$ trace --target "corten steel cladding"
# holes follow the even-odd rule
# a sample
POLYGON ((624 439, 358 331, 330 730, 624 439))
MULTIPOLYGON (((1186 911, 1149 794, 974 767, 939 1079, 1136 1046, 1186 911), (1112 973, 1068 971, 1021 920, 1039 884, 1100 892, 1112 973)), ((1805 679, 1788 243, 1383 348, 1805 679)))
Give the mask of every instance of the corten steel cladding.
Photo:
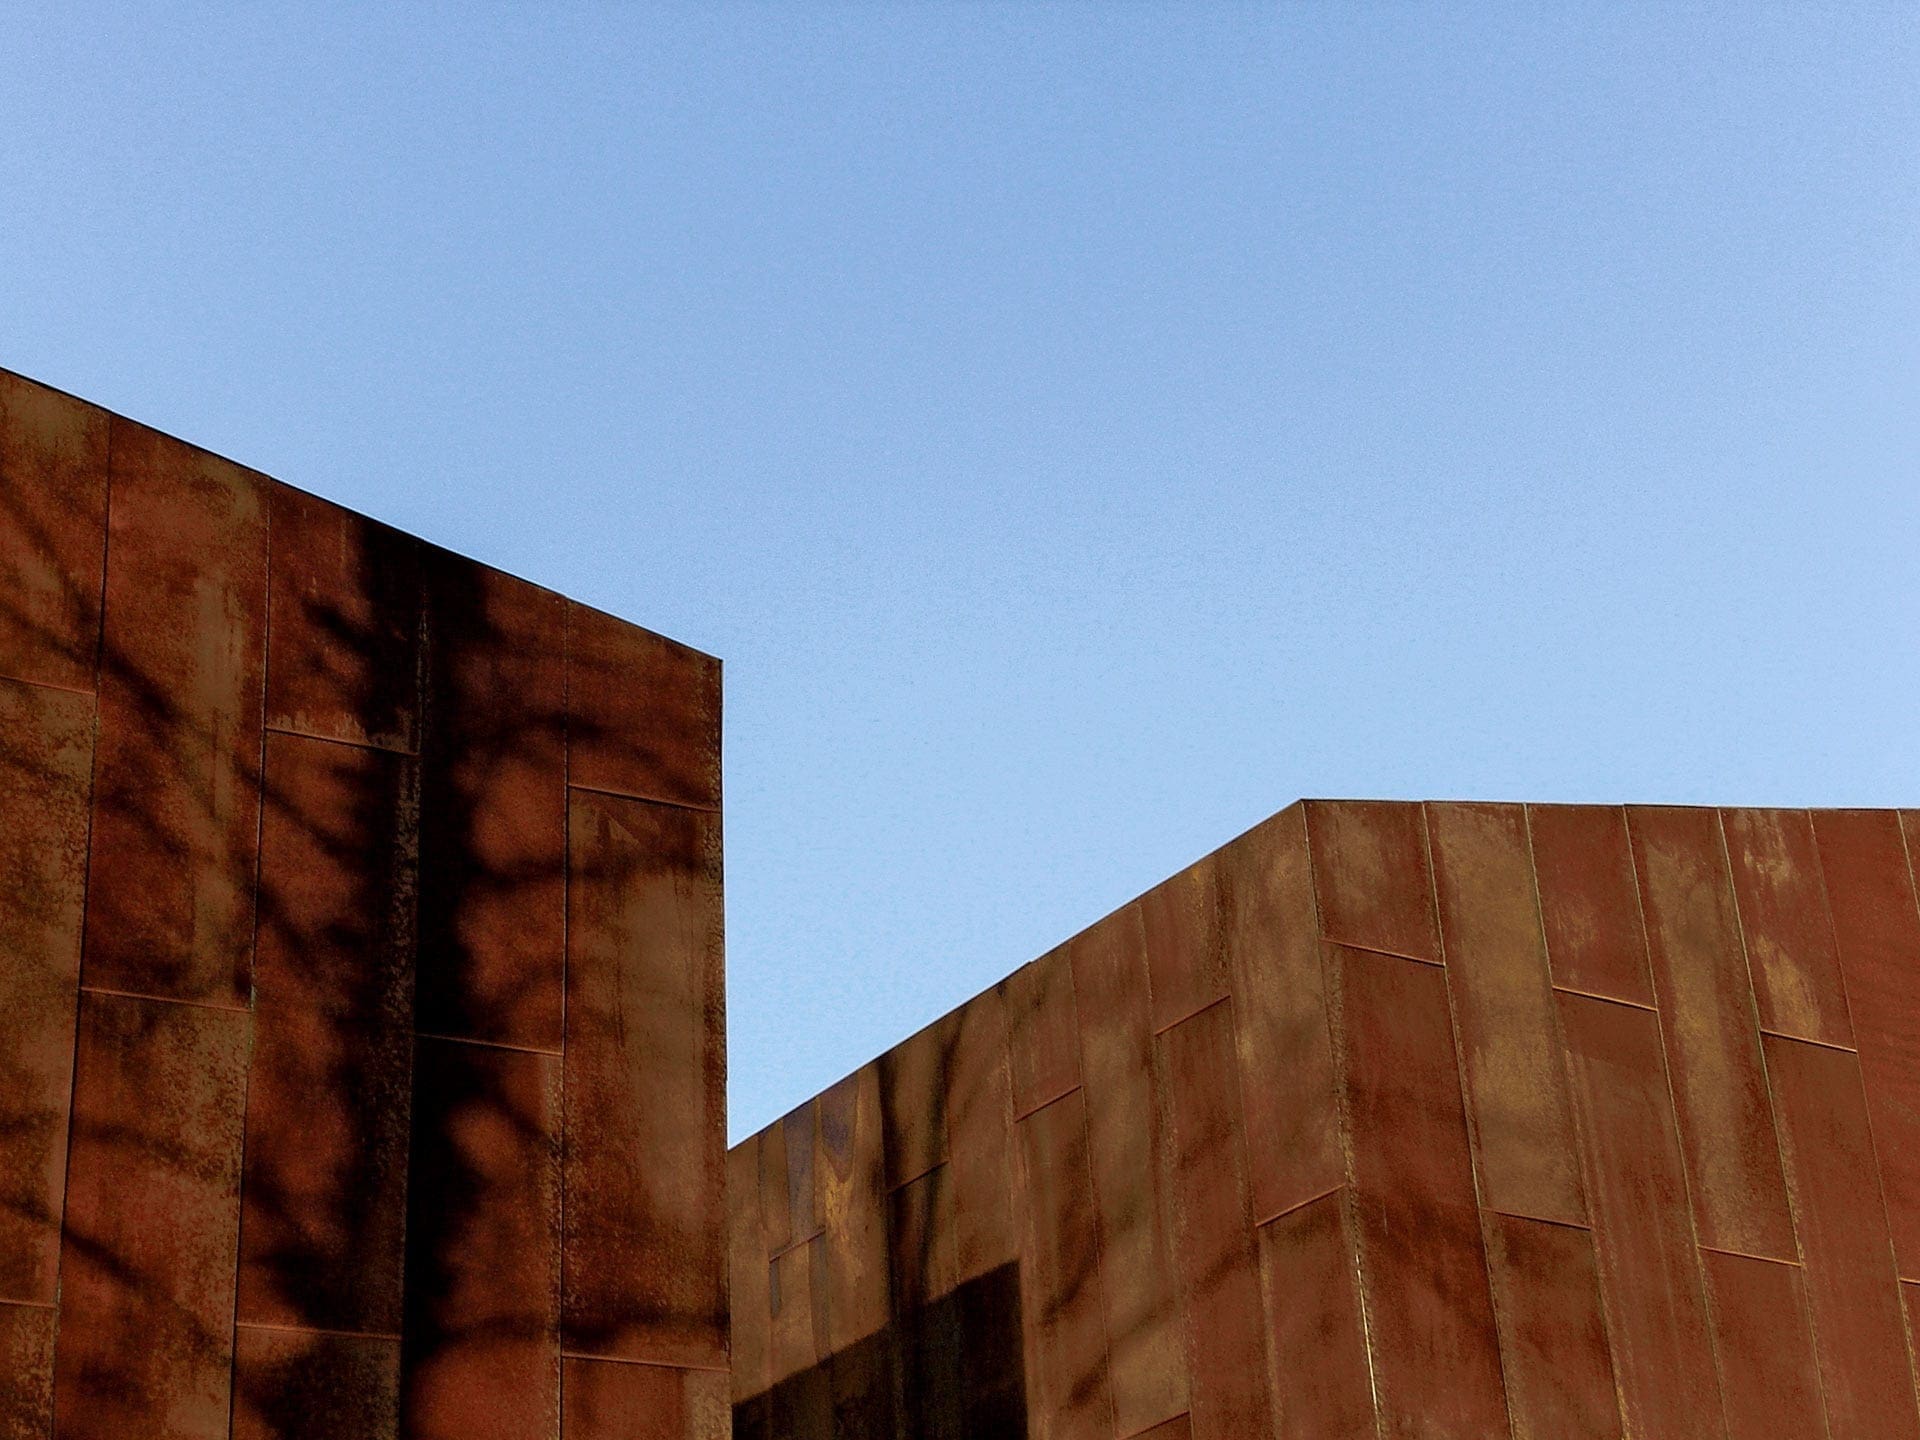
POLYGON ((1513 1436, 1518 1440, 1920 1440, 1910 1336, 1920 1318, 1920 923, 1912 863, 1920 813, 1308 802, 1285 811, 1030 965, 730 1152, 735 1431, 744 1440, 919 1436, 1074 1440, 1513 1436))
POLYGON ((0 378, 0 1440, 268 1440, 717 1439, 728 1431, 717 661, 3 371, 0 378))

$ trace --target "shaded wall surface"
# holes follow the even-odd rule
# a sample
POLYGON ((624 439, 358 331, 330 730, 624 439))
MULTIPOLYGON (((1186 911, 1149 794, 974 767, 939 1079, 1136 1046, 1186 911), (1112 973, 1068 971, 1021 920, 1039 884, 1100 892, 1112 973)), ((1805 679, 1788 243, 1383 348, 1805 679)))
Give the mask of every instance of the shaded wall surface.
POLYGON ((0 375, 0 1437, 455 1437, 715 1437, 727 1426, 718 662, 3 371, 0 375))
POLYGON ((739 1437, 1436 1437, 1909 1440, 1920 1436, 1910 1336, 1920 1313, 1920 927, 1909 850, 1920 843, 1920 813, 1308 802, 1291 808, 1077 936, 730 1152, 735 1424, 739 1437))

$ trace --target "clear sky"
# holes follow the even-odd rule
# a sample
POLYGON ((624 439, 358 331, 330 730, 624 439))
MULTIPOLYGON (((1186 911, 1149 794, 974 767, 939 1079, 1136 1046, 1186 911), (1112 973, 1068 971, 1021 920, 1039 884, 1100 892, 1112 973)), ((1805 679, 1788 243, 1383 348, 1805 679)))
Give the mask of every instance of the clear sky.
POLYGON ((1144 888, 1302 794, 1817 804, 1920 802, 1920 6, 1916 5, 901 5, 9 5, 0 46, 0 362, 725 657, 732 1128, 750 1131, 1144 888))

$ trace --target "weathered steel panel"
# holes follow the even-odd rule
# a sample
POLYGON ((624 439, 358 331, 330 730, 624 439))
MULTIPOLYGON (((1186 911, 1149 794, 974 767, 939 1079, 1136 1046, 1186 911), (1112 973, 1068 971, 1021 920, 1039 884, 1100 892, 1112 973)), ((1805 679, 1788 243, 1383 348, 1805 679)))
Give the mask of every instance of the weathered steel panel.
POLYGON ((0 937, 0 1301, 51 1304, 56 1299, 85 881, 94 717, 92 697, 0 679, 0 937))
POLYGON ((1186 1312, 1192 1431, 1201 1440, 1259 1434, 1271 1429, 1272 1409, 1266 1365, 1268 1347, 1248 1198, 1235 1066, 1235 1040, 1230 1005, 1224 1002, 1193 1015, 1155 1038, 1166 1133, 1164 1160, 1172 1205, 1172 1253, 1186 1312))
POLYGON ((277 482, 271 487, 269 634, 266 701, 268 726, 321 737, 410 753, 418 748, 425 637, 419 541, 394 529, 277 482))
POLYGON ((1899 817, 1890 811, 1815 811, 1814 824, 1859 1055, 1896 1258, 1903 1278, 1920 1278, 1920 984, 1920 918, 1899 817))
POLYGON ((625 1363, 569 1358, 564 1362, 564 1434, 567 1440, 729 1440, 728 1376, 724 1370, 687 1369, 639 1363, 625 1363))
POLYGON ((1189 1409, 1185 1329, 1171 1250, 1171 1207, 1160 1157, 1164 1147, 1155 1099, 1154 1048, 1147 989, 1145 935, 1136 907, 1129 905, 1069 943, 1084 1055, 1092 1190, 1089 1198, 1098 1215, 1116 1425, 1120 1434, 1130 1435, 1189 1409))
POLYGON ((1076 1090, 1023 1118, 1017 1126, 1021 1146, 1029 1231, 1023 1266, 1023 1320, 1028 1340, 1028 1424, 1036 1440, 1106 1440, 1113 1434, 1112 1403, 1097 1227, 1091 1208, 1084 1202, 1091 1185, 1084 1095, 1076 1090))
POLYGON ((275 733, 268 737, 256 981, 256 1033, 248 1094, 238 1313, 244 1322, 390 1335, 400 1328, 412 1039, 413 886, 417 862, 417 804, 413 761, 377 750, 275 733))
POLYGON ((1560 1012, 1580 1133, 1587 1193, 1593 1213, 1603 1301, 1629 1435, 1721 1435, 1722 1420, 1699 1262, 1690 1226, 1685 1176, 1662 1055, 1658 1020, 1651 1011, 1579 995, 1561 995, 1560 1012))
POLYGON ((1835 1435, 1868 1440, 1917 1440, 1920 1422, 1902 1329, 1901 1303, 1857 1055, 1769 1034, 1763 1042, 1801 1250, 1827 1412, 1835 1435))
POLYGON ((337 1334, 298 1329, 258 1328, 241 1324, 236 1333, 232 1440, 397 1440, 399 1419, 400 1342, 397 1337, 337 1334))
POLYGON ((1552 805, 1527 806, 1543 928, 1554 982, 1569 990, 1650 1006, 1654 999, 1624 812, 1620 807, 1552 805))
POLYGON ((1828 1044, 1852 1047, 1853 1035, 1811 819, 1806 811, 1730 809, 1720 813, 1761 1027, 1766 1030, 1828 1044))
POLYGON ((1700 1244, 1782 1262, 1796 1258, 1795 1244, 1761 1056, 1754 1004, 1716 812, 1702 809, 1632 807, 1628 818, 1668 1062, 1700 1244))
POLYGON ((1593 1237, 1585 1228, 1490 1212, 1485 1214, 1489 1262, 1500 1332, 1504 1377, 1515 1440, 1618 1440, 1622 1426, 1601 1306, 1593 1237))
POLYGON ((134 994, 242 1006, 248 1001, 254 932, 267 570, 267 503, 262 476, 116 417, 112 434, 111 486, 94 816, 83 971, 87 984, 134 994))
POLYGON ((94 689, 99 644, 107 501, 108 412, 9 372, 0 371, 0 676, 81 691, 94 689))
POLYGON ((81 998, 62 1262, 56 1382, 56 1436, 75 1440, 138 1434, 173 1440, 220 1440, 229 1424, 243 1112, 250 1019, 243 1011, 89 993, 81 998))
POLYGON ((1305 808, 1321 928, 1324 937, 1349 946, 1435 961, 1441 957, 1434 910, 1423 813, 1420 804, 1367 801, 1312 801, 1305 808))
POLYGON ((1252 1212, 1257 1221, 1277 1216, 1335 1187, 1343 1178, 1329 1015, 1314 904, 1303 807, 1296 805, 1251 831, 1220 853, 1223 939, 1232 981, 1252 1212))
POLYGON ((560 1179, 561 1069, 558 1057, 463 1042, 421 1038, 415 1053, 402 1353, 402 1435, 412 1440, 470 1440, 491 1436, 557 1440, 560 1418, 560 1179))
POLYGON ((564 600, 550 592, 440 551, 424 553, 429 641, 427 721, 423 734, 419 957, 416 986, 417 1025, 426 1033, 556 1052, 560 1049, 564 982, 566 875, 564 600))
POLYGON ((1275 1384, 1275 1434, 1282 1440, 1360 1440, 1376 1436, 1373 1384, 1348 1217, 1348 1192, 1343 1188, 1309 1201, 1260 1226, 1260 1261, 1272 1347, 1275 1384))
MULTIPOLYGON (((569 1353, 696 1367, 726 1365, 726 1248, 715 1218, 725 1213, 723 969, 719 822, 713 813, 575 790, 571 804, 565 1069, 566 1107, 563 1334, 569 1353)), ((811 1175, 811 1143, 795 1147, 811 1175)))
POLYGON ((569 778, 573 785, 691 806, 717 808, 720 802, 721 678, 717 659, 579 604, 568 605, 567 680, 569 778))
POLYGON ((1481 1202, 1492 1210, 1583 1226, 1587 1219, 1551 984, 1533 889, 1525 814, 1519 806, 1429 805, 1428 814, 1449 988, 1458 1026, 1460 1056, 1478 1162, 1481 1202))
POLYGON ((1349 1118, 1363 1290, 1367 1302, 1377 1390, 1387 1432, 1417 1434, 1422 1423, 1438 1434, 1489 1434, 1505 1425, 1498 1342, 1474 1192, 1461 1088, 1450 1029, 1444 971, 1436 965, 1337 946, 1330 955, 1338 969, 1347 1041, 1343 1082, 1349 1118))
POLYGON ((1801 1273, 1798 1265, 1704 1249, 1702 1254, 1726 1414, 1728 1440, 1776 1440, 1782 1436, 1820 1440, 1829 1436, 1815 1365, 1801 1273))

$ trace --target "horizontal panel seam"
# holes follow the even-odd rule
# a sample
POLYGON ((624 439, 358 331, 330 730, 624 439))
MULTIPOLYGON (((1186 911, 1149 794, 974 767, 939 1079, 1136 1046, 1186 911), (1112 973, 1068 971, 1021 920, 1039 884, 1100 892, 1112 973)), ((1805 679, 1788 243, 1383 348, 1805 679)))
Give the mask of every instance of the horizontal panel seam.
POLYGON ((584 1360, 593 1362, 675 1370, 696 1373, 727 1375, 731 1373, 730 1367, 724 1364, 709 1364, 640 1359, 628 1357, 564 1350, 560 1351, 562 1360, 584 1360))
POLYGON ((805 1236, 790 1241, 786 1244, 768 1252, 767 1259, 769 1264, 824 1237, 826 1231, 824 1226, 819 1226, 805 1236))
POLYGON ((699 802, 583 784, 570 780, 567 784, 567 790, 624 799, 706 813, 720 813, 720 804, 699 802))
POLYGON ((53 1311, 57 1308, 57 1302, 45 1302, 5 1298, 0 1298, 0 1306, 53 1311))
POLYGON ((1702 1252, 1752 1260, 1797 1269, 1803 1268, 1798 1260, 1786 1260, 1771 1256, 1700 1243, 1696 1246, 1702 1252))
POLYGON ((1549 1217, 1493 1206, 1484 1206, 1483 1209, 1489 1214, 1583 1232, 1591 1235, 1593 1228, 1591 1224, 1549 1217))
POLYGON ((1342 939, 1322 932, 1319 937, 1322 943, 1335 945, 1345 949, 1371 954, 1401 959, 1435 968, 1445 969, 1444 961, 1434 957, 1424 957, 1404 952, 1342 939))
POLYGON ((1265 1218, 1255 1222, 1254 1228, 1258 1229, 1288 1217, 1320 1201, 1338 1194, 1345 1188, 1344 1184, 1337 1184, 1322 1191, 1285 1207, 1265 1218))
POLYGON ((236 1320, 236 1328, 286 1334, 307 1335, 398 1343, 402 1338, 399 1333, 366 1332, 310 1326, 279 1324, 236 1320))
POLYGON ((268 722, 263 727, 266 733, 303 739, 360 750, 365 750, 407 758, 420 758, 418 749, 380 744, 375 742, 321 734, 292 727, 268 722))
POLYGON ((78 988, 80 993, 115 998, 123 998, 212 1010, 221 1012, 245 1015, 251 1013, 250 1007, 127 991, 82 983, 78 988))
POLYGON ((1013 1116, 1013 1123, 1018 1124, 1047 1108, 1081 1091, 1084 1087, 1080 1084, 1075 1084, 1013 1116))
POLYGON ((1173 1021, 1154 1029, 1151 1034, 1156 1038, 1219 1006, 1227 1003, 1231 997, 1230 993, 1222 995, 1173 1021))
POLYGON ((415 1039, 431 1040, 490 1048, 517 1053, 533 1054, 557 1058, 563 1058, 563 1052, 558 1049, 546 1049, 497 1041, 432 1032, 414 1031, 415 1039))
POLYGON ((1758 1028, 1761 1035, 1857 1056, 1859 1052, 1857 1047, 1837 1044, 1762 1026, 1758 1028))
POLYGON ((97 698, 97 690, 67 686, 0 671, 0 679, 55 692, 97 698))
POLYGON ((1555 992, 1633 1009, 1647 1013, 1657 1013, 1657 1007, 1647 1003, 1556 984, 1551 987, 1555 992))

